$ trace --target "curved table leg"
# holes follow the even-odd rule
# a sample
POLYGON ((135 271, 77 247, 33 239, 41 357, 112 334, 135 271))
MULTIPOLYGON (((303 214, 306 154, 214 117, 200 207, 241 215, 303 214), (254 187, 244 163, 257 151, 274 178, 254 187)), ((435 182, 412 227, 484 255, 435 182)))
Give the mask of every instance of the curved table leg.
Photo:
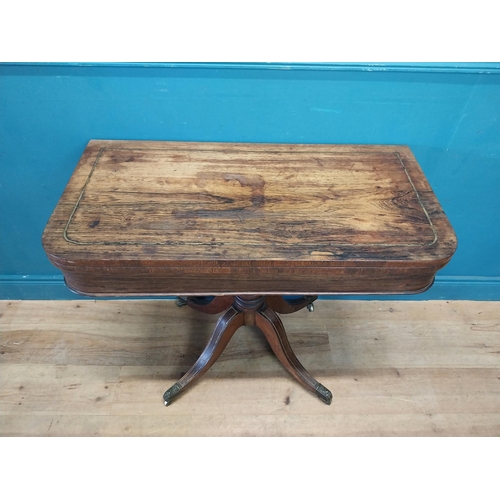
POLYGON ((281 363, 293 377, 297 380, 307 389, 312 392, 327 405, 330 405, 332 400, 332 393, 325 387, 312 377, 301 364, 295 355, 290 345, 283 325, 278 315, 272 310, 268 308, 264 308, 256 313, 255 318, 255 323, 263 332, 272 349, 281 363))
POLYGON ((272 295, 270 296, 266 296, 265 300, 267 304, 271 309, 280 314, 287 314, 292 313, 310 305, 319 297, 315 296, 304 296, 303 298, 295 299, 289 301, 285 300, 282 296, 276 295, 272 295))
POLYGON ((218 321, 207 345, 198 359, 183 377, 164 393, 164 400, 165 406, 167 406, 208 370, 218 358, 237 329, 243 325, 243 314, 231 306, 226 312, 218 321))

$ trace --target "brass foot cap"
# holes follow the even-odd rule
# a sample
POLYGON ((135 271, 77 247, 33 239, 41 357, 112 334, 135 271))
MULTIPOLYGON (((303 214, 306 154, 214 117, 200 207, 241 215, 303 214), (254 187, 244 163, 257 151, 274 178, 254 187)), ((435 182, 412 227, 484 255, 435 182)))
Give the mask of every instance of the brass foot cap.
POLYGON ((325 404, 330 405, 332 401, 333 397, 331 391, 321 384, 318 384, 317 388, 316 389, 316 393, 317 397, 325 403, 325 404))
POLYGON ((165 406, 166 406, 170 405, 175 398, 176 398, 182 387, 179 383, 176 383, 169 389, 164 393, 163 397, 165 406))

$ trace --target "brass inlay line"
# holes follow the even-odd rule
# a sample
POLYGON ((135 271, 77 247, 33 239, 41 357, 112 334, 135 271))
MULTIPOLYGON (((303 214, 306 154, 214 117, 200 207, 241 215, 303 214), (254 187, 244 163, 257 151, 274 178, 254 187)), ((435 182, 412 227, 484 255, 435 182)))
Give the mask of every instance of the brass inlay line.
POLYGON ((395 154, 398 158, 409 181, 416 195, 418 201, 424 213, 433 232, 434 236, 433 241, 421 246, 430 246, 434 244, 437 240, 437 233, 433 224, 428 214, 428 213, 421 200, 420 195, 413 182, 398 152, 395 152, 395 154))
POLYGON ((87 243, 78 242, 69 238, 67 234, 68 229, 84 194, 86 188, 88 184, 100 158, 105 148, 101 148, 95 160, 93 165, 80 194, 68 220, 65 227, 63 232, 63 236, 65 240, 71 243, 78 244, 85 244, 87 243))

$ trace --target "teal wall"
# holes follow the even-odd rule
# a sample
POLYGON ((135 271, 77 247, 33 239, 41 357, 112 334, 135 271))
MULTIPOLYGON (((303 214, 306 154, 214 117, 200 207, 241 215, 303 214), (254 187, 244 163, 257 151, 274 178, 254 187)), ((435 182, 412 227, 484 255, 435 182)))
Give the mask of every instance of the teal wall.
POLYGON ((433 289, 413 299, 469 299, 500 300, 500 64, 470 64, 290 64, 1 64, 0 74, 0 299, 39 298, 77 298, 65 289, 60 272, 49 263, 40 244, 42 231, 89 139, 114 139, 252 142, 406 144, 412 148, 458 235, 459 247, 450 264, 439 272, 433 289))

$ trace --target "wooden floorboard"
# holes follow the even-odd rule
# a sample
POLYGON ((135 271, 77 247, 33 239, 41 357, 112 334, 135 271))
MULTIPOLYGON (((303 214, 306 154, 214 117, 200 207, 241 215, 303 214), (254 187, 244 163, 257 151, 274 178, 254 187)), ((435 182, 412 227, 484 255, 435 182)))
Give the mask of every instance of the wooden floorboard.
POLYGON ((326 406, 296 383, 278 363, 258 329, 246 326, 238 331, 219 360, 198 383, 166 409, 162 401, 163 392, 191 366, 205 345, 217 318, 186 308, 177 308, 173 301, 0 301, 0 436, 500 436, 500 306, 499 302, 445 301, 318 301, 313 314, 304 310, 282 317, 292 346, 304 366, 334 394, 332 406, 326 406))

